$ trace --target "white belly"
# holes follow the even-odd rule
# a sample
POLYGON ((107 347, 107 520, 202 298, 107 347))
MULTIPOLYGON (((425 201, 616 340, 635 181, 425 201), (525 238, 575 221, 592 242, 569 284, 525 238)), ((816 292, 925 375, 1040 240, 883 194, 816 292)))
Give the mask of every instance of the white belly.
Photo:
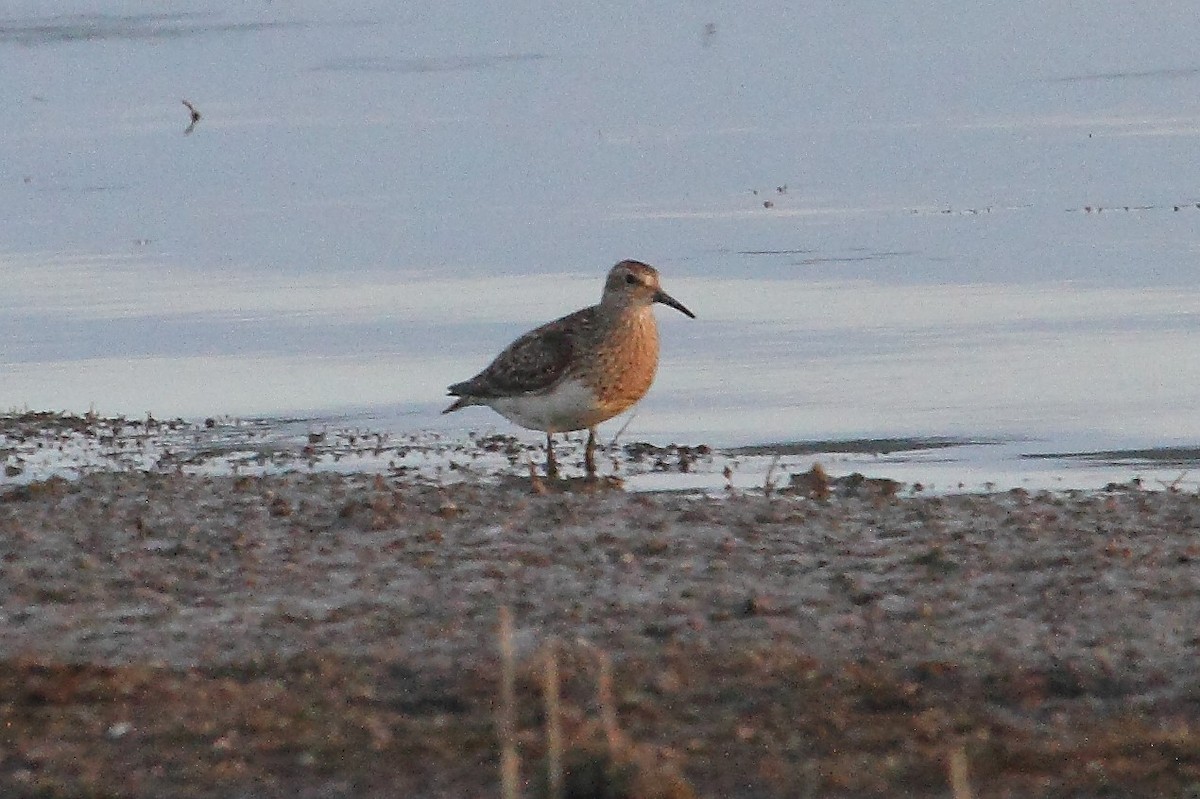
POLYGON ((554 433, 586 429, 608 418, 598 409, 594 393, 581 383, 574 380, 566 380, 549 393, 537 395, 527 395, 489 399, 485 403, 509 420, 526 428, 554 433))

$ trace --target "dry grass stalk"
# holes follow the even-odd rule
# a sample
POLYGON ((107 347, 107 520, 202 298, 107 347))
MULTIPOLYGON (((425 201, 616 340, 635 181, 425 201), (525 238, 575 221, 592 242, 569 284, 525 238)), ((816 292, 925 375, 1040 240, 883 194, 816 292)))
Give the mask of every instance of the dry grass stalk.
POLYGON ((577 638, 577 644, 591 653, 595 657, 598 669, 597 682, 597 701, 600 711, 601 721, 610 755, 614 756, 621 746, 621 738, 618 726, 615 706, 611 659, 607 652, 584 638, 577 638))
MULTIPOLYGON (((600 724, 588 723, 579 730, 564 750, 563 799, 695 799, 695 792, 674 766, 660 759, 657 749, 626 740, 618 729, 611 657, 606 651, 579 637, 576 645, 592 654, 597 665, 597 703, 599 707, 600 724)), ((535 795, 549 797, 554 795, 548 790, 535 795)))
POLYGON ((499 612, 499 643, 502 670, 500 707, 497 722, 501 748, 501 786, 503 799, 518 799, 519 764, 515 724, 515 649, 513 635, 513 623, 511 611, 507 605, 502 605, 499 612))
POLYGON ((611 757, 615 755, 620 745, 620 735, 617 720, 613 686, 612 667, 612 662, 607 652, 597 647, 593 650, 597 660, 599 671, 597 683, 597 697, 600 709, 601 719, 611 757))
POLYGON ((766 472, 764 479, 764 496, 770 497, 775 489, 775 484, 773 478, 774 472, 780 461, 780 455, 776 454, 773 458, 766 472))
POLYGON ((822 466, 815 461, 809 471, 799 474, 792 474, 790 488, 799 495, 822 501, 829 499, 832 494, 832 480, 822 466))
POLYGON ((948 777, 953 799, 974 799, 974 795, 970 785, 967 756, 964 748, 960 746, 950 754, 948 765, 948 777))
POLYGON ((534 463, 531 457, 526 457, 532 492, 536 494, 546 494, 548 491, 545 483, 537 472, 537 468, 534 463))
POLYGON ((610 448, 616 448, 619 440, 626 430, 637 414, 636 409, 634 412, 629 414, 621 426, 613 436, 609 445, 610 448))
POLYGON ((548 643, 544 671, 544 698, 546 718, 547 765, 548 796, 552 799, 564 799, 563 766, 563 742, 557 649, 555 642, 552 638, 548 643))

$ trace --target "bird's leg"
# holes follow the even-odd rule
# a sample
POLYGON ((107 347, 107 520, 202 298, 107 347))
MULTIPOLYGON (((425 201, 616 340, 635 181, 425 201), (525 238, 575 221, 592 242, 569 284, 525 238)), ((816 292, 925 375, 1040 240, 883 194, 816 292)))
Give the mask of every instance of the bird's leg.
POLYGON ((588 479, 595 479, 597 470, 595 458, 596 438, 596 432, 594 427, 590 427, 585 449, 585 463, 586 475, 588 479))
POLYGON ((548 479, 558 480, 558 470, 553 448, 552 433, 547 432, 546 455, 546 471, 548 479))

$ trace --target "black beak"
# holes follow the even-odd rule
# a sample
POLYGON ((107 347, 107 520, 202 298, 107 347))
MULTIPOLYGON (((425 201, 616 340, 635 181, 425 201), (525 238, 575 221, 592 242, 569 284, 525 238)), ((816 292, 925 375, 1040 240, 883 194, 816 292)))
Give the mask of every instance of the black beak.
POLYGON ((695 319, 695 314, 693 313, 681 303, 662 290, 657 290, 654 296, 654 302, 665 304, 681 312, 690 318, 695 319))

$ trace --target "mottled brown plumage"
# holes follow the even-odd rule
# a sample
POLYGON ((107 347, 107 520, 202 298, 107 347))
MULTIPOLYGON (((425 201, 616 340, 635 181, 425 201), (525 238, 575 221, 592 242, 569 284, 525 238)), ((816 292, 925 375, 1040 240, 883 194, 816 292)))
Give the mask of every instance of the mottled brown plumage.
POLYGON ((448 393, 459 398, 443 412, 448 413, 472 405, 487 405, 518 425, 547 432, 547 468, 552 477, 556 472, 551 437, 554 433, 589 429, 586 463, 589 476, 594 476, 595 426, 629 409, 647 392, 655 376, 658 360, 658 332, 651 305, 662 302, 694 318, 694 314, 662 290, 656 269, 637 261, 621 261, 609 271, 600 303, 573 313, 528 332, 509 345, 490 365, 471 379, 449 386, 448 393))

